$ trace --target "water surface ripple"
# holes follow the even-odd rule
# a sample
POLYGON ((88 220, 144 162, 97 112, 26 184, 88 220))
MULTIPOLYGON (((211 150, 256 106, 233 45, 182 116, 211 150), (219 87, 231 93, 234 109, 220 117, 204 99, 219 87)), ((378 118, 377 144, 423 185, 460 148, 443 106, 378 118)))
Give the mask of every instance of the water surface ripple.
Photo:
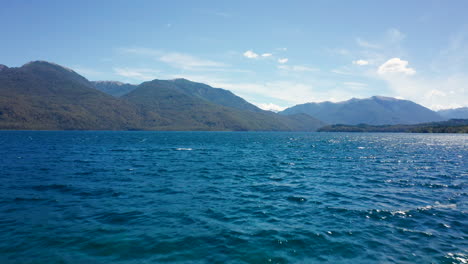
POLYGON ((0 135, 0 263, 322 263, 468 263, 468 220, 467 215, 468 135, 289 133, 179 132, 24 132, 2 131, 0 135))

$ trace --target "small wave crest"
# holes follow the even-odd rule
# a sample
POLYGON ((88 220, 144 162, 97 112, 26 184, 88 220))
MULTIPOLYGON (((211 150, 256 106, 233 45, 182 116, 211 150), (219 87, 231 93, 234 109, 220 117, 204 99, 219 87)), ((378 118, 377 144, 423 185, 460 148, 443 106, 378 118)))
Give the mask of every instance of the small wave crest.
POLYGON ((455 263, 468 264, 468 255, 461 253, 448 253, 445 257, 448 259, 455 261, 457 261, 452 263, 455 263))

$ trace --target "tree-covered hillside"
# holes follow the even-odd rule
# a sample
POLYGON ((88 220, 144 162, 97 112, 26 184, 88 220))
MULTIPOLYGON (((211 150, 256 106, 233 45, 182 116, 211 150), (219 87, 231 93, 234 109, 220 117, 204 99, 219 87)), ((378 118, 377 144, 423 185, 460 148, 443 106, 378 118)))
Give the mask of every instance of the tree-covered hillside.
POLYGON ((214 88, 207 85, 182 79, 164 81, 156 80, 135 86, 112 82, 91 82, 72 70, 53 63, 42 61, 34 61, 17 68, 0 67, 0 129, 75 130, 211 130, 234 131, 314 131, 325 123, 306 115, 284 116, 260 109, 241 98, 226 90, 214 88), (114 93, 115 97, 107 93, 114 93), (99 91, 96 87, 106 92, 99 91))

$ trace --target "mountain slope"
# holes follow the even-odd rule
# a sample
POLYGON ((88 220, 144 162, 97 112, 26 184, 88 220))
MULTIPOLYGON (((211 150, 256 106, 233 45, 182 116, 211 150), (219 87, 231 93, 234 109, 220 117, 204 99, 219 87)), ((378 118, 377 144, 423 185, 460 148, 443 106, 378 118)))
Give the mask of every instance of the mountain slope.
POLYGON ((95 130, 106 129, 131 129, 138 128, 139 118, 134 107, 111 96, 96 90, 86 79, 70 69, 52 63, 41 61, 34 61, 17 68, 8 68, 0 71, 0 129, 49 129, 53 130, 72 129, 91 129, 95 130))
POLYGON ((119 97, 133 90, 138 86, 130 84, 114 81, 92 81, 91 83, 96 89, 113 96, 115 97, 119 97))
POLYGON ((341 124, 335 125, 331 125, 323 127, 318 130, 320 132, 390 132, 394 133, 398 132, 409 133, 468 133, 468 119, 452 119, 447 121, 433 122, 416 124, 396 125, 369 125, 365 124, 353 125, 345 125, 341 124))
POLYGON ((227 90, 219 88, 214 88, 208 85, 201 83, 194 82, 184 79, 174 79, 176 80, 161 81, 159 82, 163 82, 172 83, 185 93, 198 98, 220 105, 237 109, 257 112, 261 112, 262 110, 256 106, 247 102, 247 101, 240 97, 227 90))
POLYGON ((138 88, 123 96, 122 99, 139 106, 145 121, 144 126, 156 130, 226 130, 243 131, 247 130, 264 131, 314 131, 325 124, 307 115, 300 120, 258 109, 244 100, 225 90, 212 88, 206 85, 199 89, 200 84, 184 80, 165 81, 159 80, 142 83, 138 88), (255 109, 253 111, 244 109, 255 109))
POLYGON ((283 111, 280 113, 286 115, 300 113, 306 113, 330 124, 347 124, 351 125, 363 123, 373 125, 398 124, 413 124, 426 122, 441 121, 444 119, 435 112, 411 101, 398 99, 387 97, 375 96, 367 99, 352 99, 347 101, 336 103, 329 102, 315 103, 308 103, 294 106, 283 111))
POLYGON ((445 118, 450 119, 456 119, 454 118, 463 119, 468 119, 468 107, 460 107, 462 108, 450 109, 446 109, 437 111, 438 114, 445 118))
MULTIPOLYGON (((72 70, 53 63, 42 61, 35 61, 16 68, 0 67, 0 129, 78 130, 225 130, 244 131, 248 130, 263 131, 314 131, 325 124, 307 115, 284 116, 260 109, 228 91, 181 79, 169 81, 154 80, 140 85, 120 98, 104 93, 96 89, 96 83, 92 83, 72 70)), ((116 84, 107 82, 108 87, 116 84)))

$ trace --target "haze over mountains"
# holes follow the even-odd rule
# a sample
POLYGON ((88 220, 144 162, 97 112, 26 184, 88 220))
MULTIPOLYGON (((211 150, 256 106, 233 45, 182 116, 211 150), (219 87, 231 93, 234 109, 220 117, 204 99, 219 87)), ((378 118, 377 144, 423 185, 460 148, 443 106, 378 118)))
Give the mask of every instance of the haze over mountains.
MULTIPOLYGON (((435 112, 410 101, 381 96, 376 96, 366 99, 352 99, 347 101, 335 103, 330 102, 312 103, 294 106, 279 112, 282 114, 288 115, 292 113, 303 113, 322 118, 329 124, 356 124, 363 123, 376 125, 383 124, 414 124, 428 122, 434 122, 451 119, 468 119, 468 107, 439 110, 435 112), (411 113, 416 109, 418 117, 411 113), (354 120, 349 116, 356 116, 354 120), (328 117, 327 115, 331 116, 336 115, 335 117, 328 117), (375 103, 377 105, 371 106, 375 103), (372 122, 376 120, 379 122, 372 122), (394 108, 388 107, 389 105, 394 108), (366 114, 365 112, 371 112, 366 114)), ((207 85, 199 83, 194 83, 184 79, 177 79, 176 81, 182 88, 196 84, 195 90, 184 90, 193 92, 197 91, 198 95, 196 93, 192 94, 198 96, 202 94, 212 93, 204 99, 211 99, 222 105, 229 106, 234 106, 231 104, 242 104, 253 111, 260 111, 262 110, 239 97, 232 101, 228 100, 223 104, 220 100, 224 98, 221 94, 232 92, 222 89, 214 89, 207 85), (220 94, 217 100, 215 94, 220 94)), ((121 96, 135 89, 137 85, 112 81, 95 81, 92 82, 97 89, 117 97, 121 96)))
POLYGON ((314 131, 325 124, 314 118, 303 114, 284 116, 260 109, 228 91, 181 79, 168 81, 156 80, 132 87, 116 83, 90 82, 72 70, 53 63, 42 61, 34 61, 17 68, 0 67, 0 129, 26 129, 75 130, 80 129, 93 130, 226 130, 243 131, 247 130, 264 131, 314 131), (104 91, 118 95, 123 93, 122 89, 115 90, 115 86, 132 90, 119 98, 97 90, 96 86, 104 91))
POLYGON ((330 102, 312 103, 308 103, 294 106, 284 110, 280 113, 286 115, 291 114, 304 113, 315 117, 329 124, 347 124, 351 125, 358 124, 381 125, 390 124, 413 124, 445 120, 439 114, 429 109, 408 100, 401 100, 389 97, 377 96, 364 99, 352 99, 345 101, 336 103, 330 102))
POLYGON ((466 118, 467 108, 453 109, 436 112, 410 101, 378 96, 365 99, 353 99, 337 103, 327 102, 302 104, 291 107, 277 114, 269 111, 265 111, 227 90, 212 87, 206 84, 193 82, 185 79, 165 80, 154 80, 135 85, 112 81, 90 81, 70 69, 53 63, 42 61, 34 61, 17 68, 9 68, 0 64, 0 129, 98 130, 188 130, 255 131, 314 131, 327 124, 344 124, 351 125, 364 123, 371 125, 398 124, 413 124, 446 120, 450 118, 466 118))
POLYGON ((446 109, 437 111, 438 114, 447 119, 468 119, 468 107, 459 107, 461 108, 450 109, 446 109))

